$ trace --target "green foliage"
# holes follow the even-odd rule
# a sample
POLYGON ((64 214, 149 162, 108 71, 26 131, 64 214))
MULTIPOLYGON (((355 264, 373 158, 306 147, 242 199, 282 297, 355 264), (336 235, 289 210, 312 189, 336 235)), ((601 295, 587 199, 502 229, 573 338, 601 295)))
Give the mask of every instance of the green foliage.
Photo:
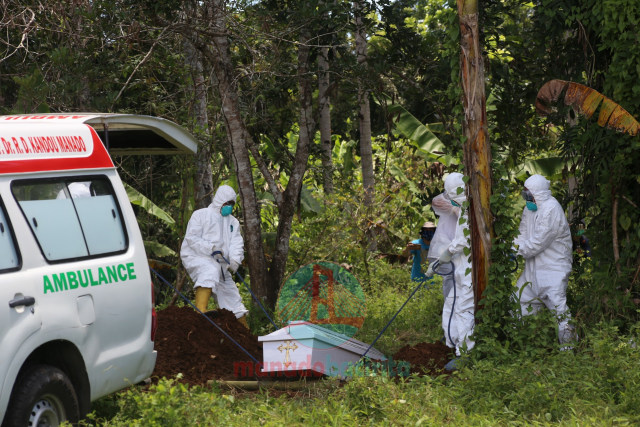
MULTIPOLYGON (((232 392, 187 387, 174 380, 164 380, 147 390, 138 387, 99 402, 92 422, 101 425, 211 425, 282 424, 355 425, 374 423, 429 425, 572 424, 638 423, 637 321, 640 284, 636 278, 640 245, 638 141, 581 121, 575 127, 550 127, 534 114, 533 100, 542 83, 552 78, 583 82, 603 92, 637 116, 640 109, 640 86, 637 43, 638 1, 628 0, 481 1, 480 26, 487 84, 487 116, 492 148, 494 237, 489 284, 474 335, 477 343, 468 368, 449 378, 419 378, 396 382, 384 377, 358 377, 339 389, 332 384, 295 400, 265 392, 240 399, 232 392), (592 247, 591 260, 577 253, 567 295, 582 339, 574 354, 556 352, 555 321, 548 311, 519 319, 513 295, 516 276, 511 247, 523 207, 519 194, 522 168, 556 175, 554 193, 585 224, 592 247), (620 259, 614 262, 612 223, 616 226, 620 259), (577 194, 566 191, 569 176, 578 178, 577 194), (560 157, 568 167, 559 175, 560 157)), ((419 123, 442 123, 444 131, 436 136, 452 157, 461 155, 463 117, 459 76, 459 25, 454 0, 377 2, 378 14, 369 14, 369 72, 357 67, 351 47, 350 3, 296 3, 277 1, 228 5, 235 25, 229 28, 242 114, 278 184, 287 185, 297 134, 296 36, 303 23, 318 34, 318 44, 331 46, 333 157, 336 192, 323 195, 317 136, 311 157, 290 242, 289 273, 312 261, 325 260, 347 265, 363 286, 367 300, 367 319, 356 337, 370 343, 416 288, 400 252, 426 219, 435 220, 429 200, 441 191, 443 168, 422 152, 442 148, 431 135, 411 141, 396 137, 388 119, 399 111, 372 104, 376 192, 374 205, 364 207, 359 162, 355 81, 366 81, 377 98, 389 96, 402 107, 399 128, 412 136, 419 123)), ((82 12, 49 1, 8 4, 7 17, 20 18, 28 5, 35 13, 35 27, 6 26, 6 50, 0 65, 3 112, 112 111, 158 115, 192 126, 191 76, 185 66, 181 35, 168 30, 182 5, 175 2, 94 2, 82 12), (14 50, 25 34, 28 48, 14 50)), ((163 220, 152 213, 157 209, 135 208, 143 233, 165 265, 178 265, 176 254, 193 206, 192 164, 186 159, 117 159, 123 180, 167 212, 163 220)), ((435 288, 418 290, 375 346, 390 355, 403 345, 440 339, 442 298, 437 277, 435 288)), ((256 170, 255 181, 265 242, 272 242, 278 226, 278 213, 265 181, 256 170)), ((234 178, 221 125, 212 126, 214 185, 234 178)), ((264 334, 271 328, 255 306, 250 303, 252 329, 264 334)), ((218 99, 211 95, 210 122, 220 122, 218 99)), ((241 291, 245 304, 251 300, 243 285, 241 291)), ((205 68, 205 87, 213 84, 205 68)))
POLYGON ((640 69, 638 65, 640 61, 640 53, 630 47, 637 43, 637 26, 640 21, 640 4, 632 0, 622 0, 592 1, 583 0, 579 7, 572 8, 572 14, 569 18, 574 22, 580 22, 593 32, 597 38, 597 50, 607 56, 606 68, 599 64, 598 72, 602 73, 603 91, 611 98, 618 102, 633 115, 637 117, 640 112, 640 69))
MULTIPOLYGON (((408 240, 412 239, 425 219, 434 216, 429 207, 430 195, 437 195, 439 183, 434 181, 428 170, 429 164, 412 156, 413 149, 404 145, 405 141, 393 141, 391 145, 397 153, 387 153, 374 141, 375 150, 374 159, 377 168, 385 167, 389 173, 376 181, 376 201, 371 208, 366 208, 361 199, 361 179, 359 173, 352 172, 352 180, 337 180, 334 194, 320 198, 322 193, 314 193, 323 205, 321 212, 306 216, 302 222, 294 222, 292 238, 290 244, 290 272, 314 260, 323 260, 354 265, 364 264, 364 270, 372 255, 367 248, 367 229, 375 230, 378 252, 394 254, 400 252, 408 240)), ((345 174, 345 164, 336 156, 335 168, 338 175, 345 174)), ((319 181, 309 180, 309 187, 320 188, 319 181)), ((344 147, 344 143, 334 149, 334 155, 344 147)), ((351 157, 345 156, 348 162, 351 157)))
MULTIPOLYGON (((157 384, 151 385, 147 392, 137 388, 131 388, 119 394, 117 414, 107 422, 93 415, 89 419, 86 425, 121 425, 146 426, 162 426, 171 425, 182 426, 199 424, 204 420, 223 422, 230 414, 237 405, 234 395, 213 392, 196 387, 190 387, 180 382, 180 375, 175 379, 161 379, 157 384)), ((106 410, 109 414, 113 413, 113 404, 108 404, 106 410)))
POLYGON ((145 196, 139 192, 129 185, 125 183, 124 185, 130 202, 134 205, 140 206, 142 208, 148 213, 158 218, 168 224, 171 225, 175 224, 175 220, 166 212, 155 204, 145 196))
POLYGON ((413 144, 418 148, 417 154, 433 161, 438 161, 448 166, 454 163, 459 163, 459 159, 454 159, 444 154, 446 151, 445 147, 441 140, 434 134, 435 129, 442 126, 438 123, 431 125, 424 125, 406 110, 397 104, 386 103, 389 113, 397 117, 394 121, 396 128, 413 144))
MULTIPOLYGON (((519 222, 519 211, 513 206, 518 204, 518 193, 520 189, 508 177, 506 168, 500 162, 493 162, 492 171, 494 175, 493 194, 490 200, 492 211, 495 217, 494 228, 495 237, 492 243, 491 264, 489 275, 489 282, 484 292, 482 308, 476 316, 479 321, 474 332, 477 342, 477 353, 482 354, 486 351, 490 353, 503 353, 502 343, 511 335, 515 334, 524 337, 521 342, 528 342, 526 331, 515 327, 513 315, 519 308, 512 297, 514 292, 514 257, 512 243, 516 235, 519 222), (489 348, 484 348, 487 343, 489 348)), ((511 342, 503 344, 508 352, 511 342)))
MULTIPOLYGON (((574 159, 576 165, 575 174, 578 184, 575 194, 567 194, 567 199, 571 201, 577 219, 584 222, 592 251, 590 261, 576 256, 576 273, 572 282, 573 297, 577 306, 590 308, 580 311, 586 321, 597 321, 602 316, 616 320, 621 328, 638 318, 634 299, 640 297, 640 286, 633 280, 639 265, 637 255, 640 251, 640 212, 635 201, 640 200, 639 177, 635 167, 640 160, 640 155, 638 139, 603 128, 594 123, 584 120, 579 125, 565 129, 560 139, 565 157, 574 159), (615 226, 620 257, 617 266, 612 248, 614 243, 612 225, 615 204, 617 205, 615 226)), ((574 234, 578 225, 574 224, 574 234)))
POLYGON ((443 301, 441 286, 441 278, 437 276, 434 283, 428 283, 414 293, 412 299, 408 299, 419 285, 410 280, 411 264, 405 264, 401 266, 392 266, 382 259, 369 263, 369 279, 365 282, 361 282, 366 291, 367 313, 364 325, 355 337, 363 342, 372 343, 405 302, 408 302, 388 328, 375 344, 376 348, 388 355, 393 354, 406 345, 412 345, 422 342, 435 342, 443 336, 441 324, 441 312, 443 301))
POLYGON ((555 352, 533 356, 524 355, 511 361, 483 360, 450 376, 398 379, 366 371, 342 384, 333 378, 308 384, 308 389, 297 393, 282 394, 266 389, 258 393, 241 393, 214 385, 210 388, 188 387, 172 379, 162 379, 150 388, 134 387, 96 402, 91 415, 84 425, 124 426, 135 425, 227 425, 231 426, 262 425, 362 425, 366 424, 405 425, 632 425, 640 422, 637 411, 640 393, 640 354, 637 350, 638 328, 633 328, 628 335, 623 335, 609 323, 602 323, 589 328, 577 352, 555 352))

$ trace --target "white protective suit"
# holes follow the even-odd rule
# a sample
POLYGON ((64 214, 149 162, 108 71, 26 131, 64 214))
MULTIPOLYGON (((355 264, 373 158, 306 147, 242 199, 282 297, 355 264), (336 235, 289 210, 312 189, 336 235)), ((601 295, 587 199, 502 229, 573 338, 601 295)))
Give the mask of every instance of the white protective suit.
POLYGON ((519 235, 513 243, 518 249, 518 254, 523 256, 525 260, 524 270, 516 283, 518 293, 514 296, 520 301, 522 315, 534 314, 544 306, 555 313, 558 320, 558 334, 559 342, 564 344, 575 339, 573 328, 569 325, 570 313, 566 303, 566 292, 568 280, 572 267, 572 242, 569 225, 561 205, 551 194, 548 179, 536 174, 528 178, 524 185, 532 193, 537 207, 537 211, 531 211, 525 206, 519 228, 519 235))
MULTIPOLYGON (((438 260, 441 254, 448 248, 455 236, 456 226, 460 209, 454 206, 441 194, 432 199, 432 208, 439 219, 434 235, 431 241, 427 257, 430 263, 438 260)), ((453 285, 454 280, 451 275, 442 276, 443 280, 443 296, 446 298, 453 285)), ((445 305, 449 302, 445 298, 445 305)), ((448 308, 450 313, 451 307, 448 308)))
POLYGON ((455 349, 457 357, 461 355, 461 349, 465 347, 470 351, 475 344, 471 337, 474 327, 474 295, 472 283, 470 255, 463 253, 466 247, 468 252, 471 247, 469 232, 465 233, 469 228, 467 212, 462 207, 466 199, 463 175, 459 173, 452 173, 446 178, 444 183, 445 191, 450 200, 454 201, 461 207, 456 218, 455 234, 447 249, 452 254, 451 261, 454 265, 455 271, 454 275, 455 281, 455 299, 454 295, 454 288, 451 289, 445 299, 442 316, 442 323, 447 346, 455 349), (458 188, 463 189, 458 195, 458 188), (450 315, 453 307, 453 316, 450 315), (459 224, 462 217, 463 223, 459 224))
POLYGON ((215 297, 218 307, 232 311, 239 318, 245 315, 248 311, 243 304, 238 288, 225 262, 221 263, 211 255, 215 251, 221 251, 224 257, 230 261, 231 270, 235 271, 244 259, 244 245, 238 220, 232 215, 222 216, 220 212, 222 205, 227 202, 236 200, 236 194, 232 187, 225 185, 218 188, 211 204, 206 208, 196 210, 190 218, 182 245, 180 253, 183 264, 194 283, 194 287, 204 287, 211 288, 215 297))

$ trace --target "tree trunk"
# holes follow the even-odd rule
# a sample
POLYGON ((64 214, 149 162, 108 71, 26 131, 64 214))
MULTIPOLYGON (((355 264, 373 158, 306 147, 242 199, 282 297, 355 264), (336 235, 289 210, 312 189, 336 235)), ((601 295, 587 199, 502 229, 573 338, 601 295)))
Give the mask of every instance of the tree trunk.
POLYGON ((198 150, 195 158, 196 168, 196 175, 194 181, 194 196, 196 209, 207 207, 212 201, 214 194, 211 161, 211 142, 208 127, 207 98, 202 64, 198 53, 192 44, 188 40, 184 40, 183 44, 185 51, 186 62, 191 71, 192 81, 194 88, 194 98, 193 107, 196 127, 195 132, 198 138, 198 150))
POLYGON ((324 46, 320 48, 318 59, 318 66, 319 70, 318 81, 319 88, 318 101, 320 113, 319 124, 321 143, 321 150, 323 173, 323 186, 325 194, 329 194, 333 193, 333 172, 332 153, 331 130, 330 99, 329 91, 330 81, 329 69, 330 70, 328 55, 329 55, 329 46, 324 46))
POLYGON ((288 254, 293 219, 298 202, 308 161, 310 147, 313 140, 315 125, 313 118, 312 104, 313 100, 311 78, 309 71, 309 56, 310 48, 308 43, 311 37, 307 31, 303 28, 300 35, 300 42, 298 46, 298 74, 300 106, 299 124, 300 130, 295 156, 290 178, 283 195, 283 202, 279 212, 279 219, 274 253, 269 273, 272 280, 280 282, 284 276, 288 254))
POLYGON ((284 193, 280 193, 244 123, 241 113, 226 28, 225 12, 222 0, 212 0, 209 4, 211 8, 211 39, 213 43, 213 49, 194 33, 190 33, 191 40, 211 64, 216 78, 227 134, 236 171, 242 205, 244 225, 245 248, 251 280, 251 286, 255 294, 264 301, 269 308, 273 309, 276 303, 280 284, 283 278, 286 267, 292 223, 306 169, 314 126, 311 107, 312 97, 308 64, 309 48, 307 36, 301 38, 298 57, 301 98, 300 134, 290 178, 284 193), (277 203, 279 215, 275 249, 270 267, 268 269, 261 238, 261 218, 252 175, 250 149, 258 166, 269 183, 269 187, 277 203))
POLYGON ((362 173, 364 192, 364 201, 366 206, 370 206, 373 202, 375 183, 375 179, 373 165, 369 95, 369 90, 365 87, 364 80, 365 71, 367 66, 367 48, 366 31, 363 20, 364 10, 364 4, 359 1, 354 2, 355 23, 356 27, 355 38, 357 61, 359 66, 358 91, 359 113, 360 152, 362 167, 362 173))
POLYGON ((213 0, 210 4, 212 8, 211 13, 213 35, 212 39, 214 52, 202 41, 198 39, 198 47, 211 63, 217 82, 227 134, 236 171, 242 207, 244 226, 244 237, 246 257, 251 277, 251 287, 258 297, 265 300, 270 307, 275 306, 279 283, 269 283, 261 235, 261 218, 252 175, 251 162, 247 148, 246 141, 249 136, 241 115, 238 96, 234 78, 226 29, 226 13, 223 0, 213 0))
POLYGON ((491 184, 491 150, 487 131, 483 60, 480 47, 478 21, 478 0, 457 0, 461 37, 461 52, 460 61, 463 95, 464 117, 463 126, 466 139, 464 146, 464 157, 465 173, 469 178, 468 188, 470 204, 469 215, 472 251, 472 276, 474 287, 475 301, 477 309, 488 282, 490 261, 491 241, 493 234, 493 220, 490 208, 491 184))

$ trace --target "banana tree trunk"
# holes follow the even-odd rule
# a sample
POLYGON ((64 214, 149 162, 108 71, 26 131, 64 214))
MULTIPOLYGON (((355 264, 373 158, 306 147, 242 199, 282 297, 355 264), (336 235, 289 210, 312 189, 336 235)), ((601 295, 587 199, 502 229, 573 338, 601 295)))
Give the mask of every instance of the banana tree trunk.
POLYGON ((490 207, 491 183, 491 150, 487 131, 486 102, 484 84, 484 66, 480 47, 478 21, 478 0, 457 0, 461 37, 461 53, 460 60, 464 113, 463 129, 466 140, 464 147, 464 159, 465 173, 469 178, 468 186, 470 204, 469 215, 472 252, 472 271, 476 308, 477 309, 488 282, 490 261, 491 241, 493 234, 492 217, 490 207))

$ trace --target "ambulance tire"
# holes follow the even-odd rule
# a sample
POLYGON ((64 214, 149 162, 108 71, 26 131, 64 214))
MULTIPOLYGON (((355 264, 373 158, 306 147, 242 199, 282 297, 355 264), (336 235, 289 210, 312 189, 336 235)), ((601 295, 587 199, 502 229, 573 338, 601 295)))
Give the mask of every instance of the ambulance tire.
POLYGON ((35 365, 19 376, 14 388, 4 422, 2 427, 14 427, 32 425, 52 425, 56 426, 64 421, 68 421, 75 424, 79 421, 79 405, 75 390, 69 379, 63 371, 55 367, 46 365, 35 365))

